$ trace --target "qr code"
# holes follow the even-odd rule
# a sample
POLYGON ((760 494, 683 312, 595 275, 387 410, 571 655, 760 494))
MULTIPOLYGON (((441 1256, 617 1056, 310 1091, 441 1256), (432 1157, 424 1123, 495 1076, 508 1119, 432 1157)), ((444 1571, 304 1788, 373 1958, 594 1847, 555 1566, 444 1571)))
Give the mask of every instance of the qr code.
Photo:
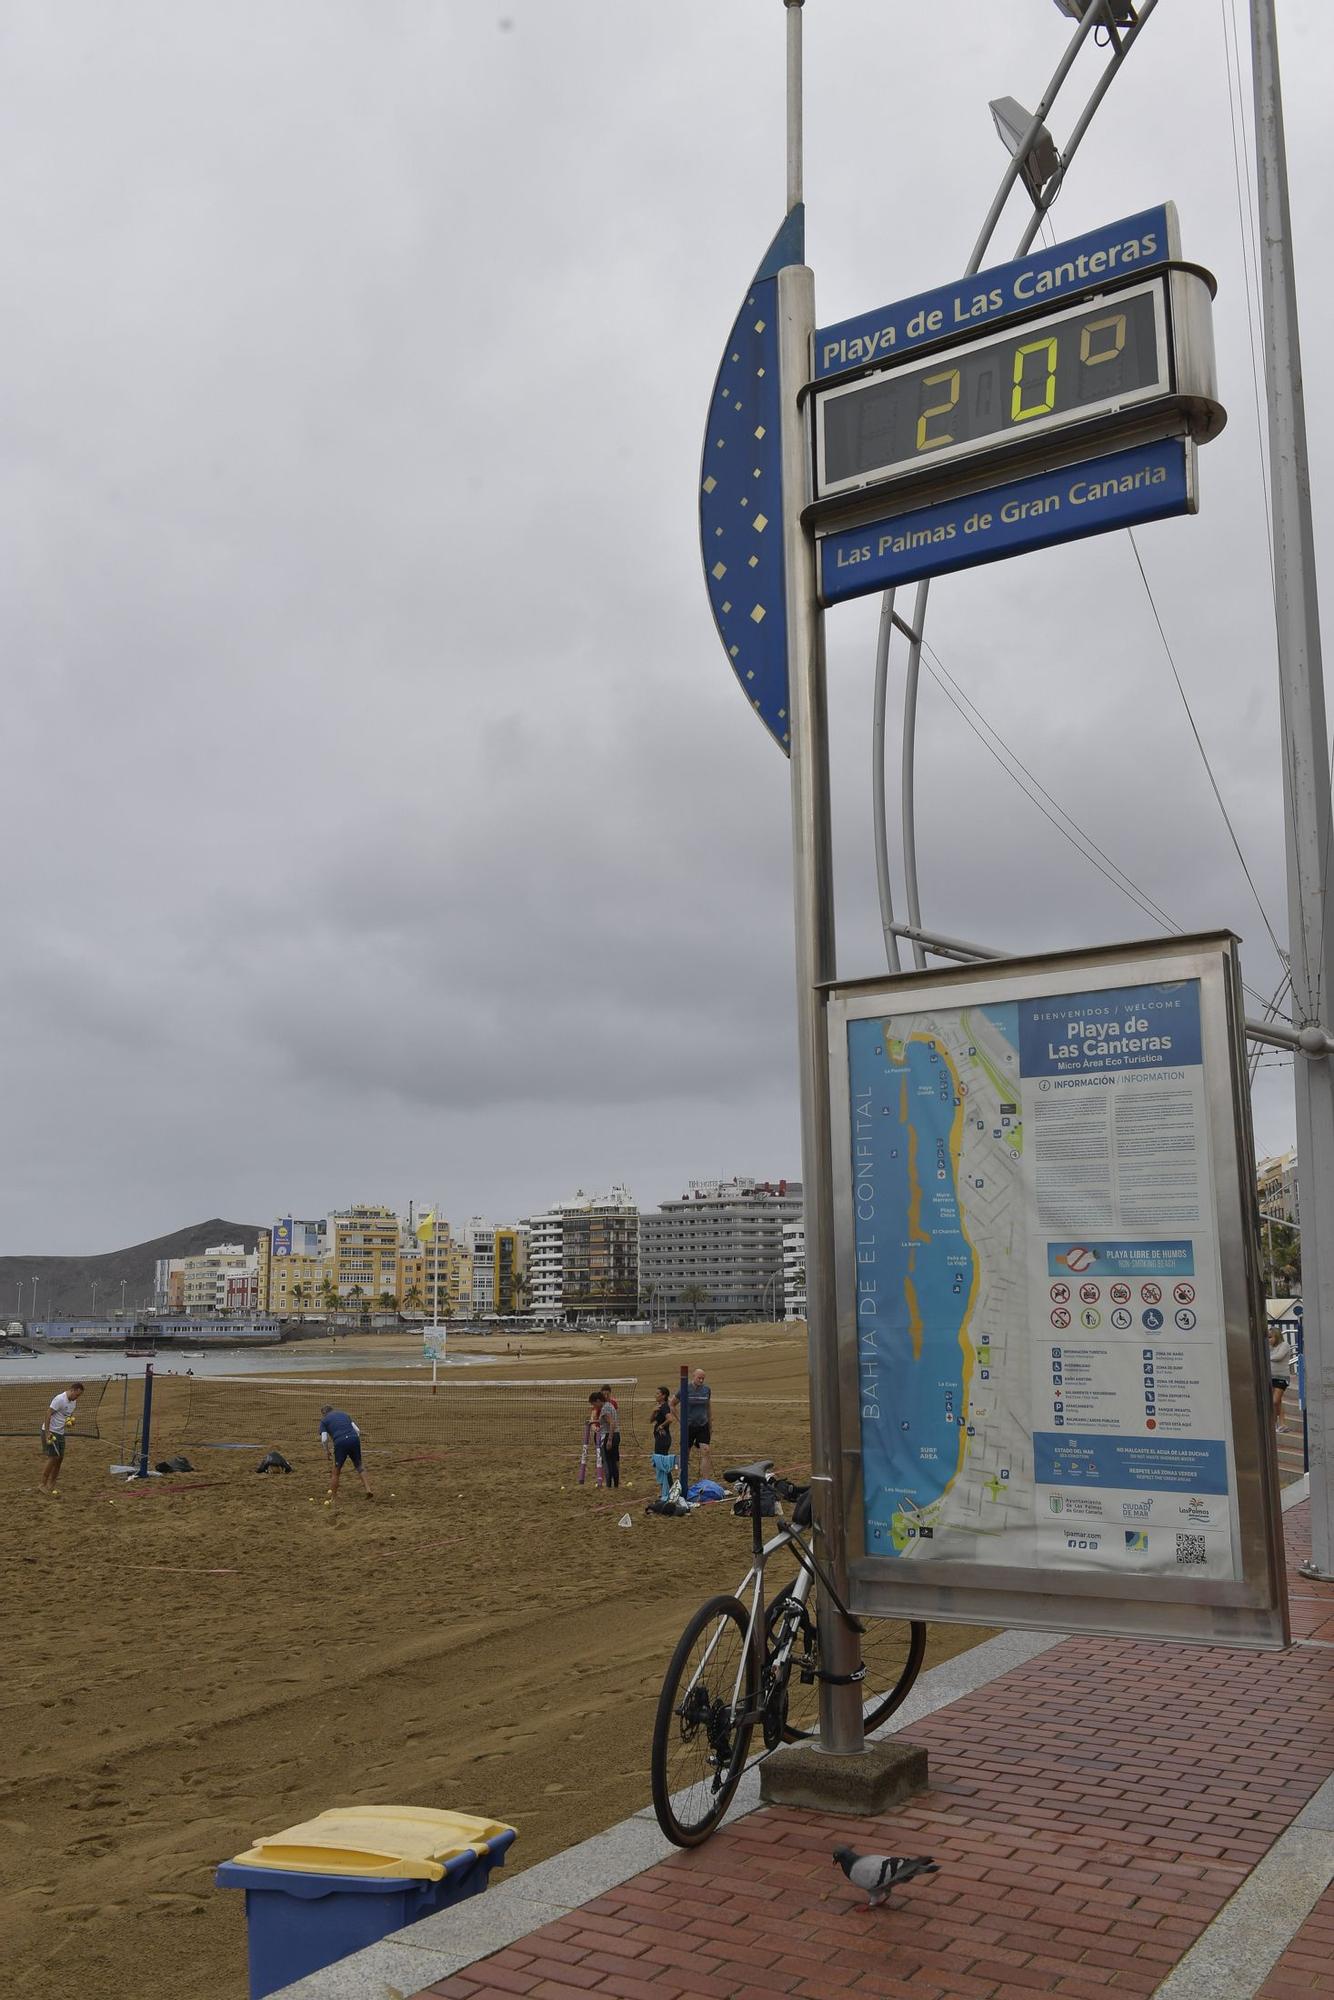
POLYGON ((1206 1536, 1183 1533, 1178 1533, 1176 1537, 1176 1561, 1179 1566, 1205 1566, 1207 1557, 1206 1536))

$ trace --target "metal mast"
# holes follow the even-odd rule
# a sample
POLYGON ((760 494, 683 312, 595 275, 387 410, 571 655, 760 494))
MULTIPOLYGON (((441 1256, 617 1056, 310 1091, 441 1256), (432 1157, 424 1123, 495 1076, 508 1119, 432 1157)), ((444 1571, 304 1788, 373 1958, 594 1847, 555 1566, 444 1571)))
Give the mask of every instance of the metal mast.
POLYGON ((1334 1424, 1334 1071, 1324 1025, 1334 1001, 1334 930, 1325 921, 1331 854, 1330 773, 1302 375, 1274 0, 1250 0, 1264 338, 1273 510, 1272 528, 1287 864, 1292 1015, 1303 1050, 1294 1063, 1311 1495, 1312 1571, 1334 1576, 1334 1482, 1331 1477, 1334 1424))

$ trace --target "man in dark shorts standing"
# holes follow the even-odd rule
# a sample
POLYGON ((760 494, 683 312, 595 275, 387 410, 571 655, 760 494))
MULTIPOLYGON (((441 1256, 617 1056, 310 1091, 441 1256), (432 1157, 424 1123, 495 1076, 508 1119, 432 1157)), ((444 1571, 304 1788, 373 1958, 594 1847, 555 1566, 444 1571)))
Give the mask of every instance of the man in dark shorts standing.
MULTIPOLYGON (((713 1479, 711 1455, 711 1387, 707 1383, 703 1368, 696 1368, 691 1377, 689 1388, 689 1411, 688 1434, 682 1441, 682 1478, 686 1476, 688 1450, 699 1450, 699 1477, 713 1479)), ((679 1416, 680 1397, 679 1392, 672 1398, 672 1406, 679 1416)))
POLYGON ((329 1499, 336 1499, 342 1465, 349 1460, 353 1464, 368 1499, 374 1497, 362 1465, 360 1430, 347 1413, 323 1405, 321 1410, 320 1439, 328 1456, 332 1455, 333 1464, 332 1481, 329 1491, 329 1499))
POLYGON ((51 1400, 41 1435, 45 1461, 40 1486, 53 1497, 60 1497, 58 1482, 62 1468, 66 1441, 66 1425, 74 1420, 78 1400, 84 1389, 83 1383, 75 1381, 51 1400))

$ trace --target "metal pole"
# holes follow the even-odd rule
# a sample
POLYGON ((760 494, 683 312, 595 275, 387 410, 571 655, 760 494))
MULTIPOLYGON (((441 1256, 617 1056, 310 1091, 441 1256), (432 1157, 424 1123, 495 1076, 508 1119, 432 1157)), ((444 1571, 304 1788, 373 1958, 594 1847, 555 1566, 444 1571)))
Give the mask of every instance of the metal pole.
POLYGON ((145 1377, 141 1424, 140 1455, 138 1471, 140 1477, 147 1477, 149 1466, 150 1435, 154 1368, 152 1363, 148 1361, 145 1365, 145 1377))
POLYGON ((803 139, 802 0, 784 0, 786 11, 786 130, 787 148, 786 199, 785 214, 803 201, 803 139))
MULTIPOLYGON (((1328 746, 1304 404, 1274 0, 1250 0, 1264 333, 1273 503, 1273 541, 1288 881, 1289 939, 1294 1025, 1320 1029, 1334 1000, 1334 927, 1324 923, 1332 839, 1328 746)), ((1334 1182, 1334 1065, 1328 1057, 1309 1057, 1295 1064, 1296 1127, 1303 1238, 1303 1330, 1307 1348, 1312 1552, 1309 1573, 1334 1578, 1334 1182)))
MULTIPOLYGON (((835 1584, 846 1591, 846 1518, 851 1499, 842 1446, 835 1281, 829 1082, 823 986, 834 978, 836 968, 829 756, 823 622, 817 606, 814 543, 801 522, 807 483, 805 441, 797 407, 798 390, 808 379, 815 322, 813 273, 803 265, 781 271, 778 282, 780 376, 784 400, 783 511, 788 632, 795 938, 803 1180, 806 1215, 813 1508, 835 1584)), ((863 1751, 862 1700, 857 1686, 820 1683, 820 1748, 838 1755, 863 1751)), ((822 1590, 818 1613, 824 1666, 833 1675, 851 1675, 858 1667, 859 1643, 822 1590)))

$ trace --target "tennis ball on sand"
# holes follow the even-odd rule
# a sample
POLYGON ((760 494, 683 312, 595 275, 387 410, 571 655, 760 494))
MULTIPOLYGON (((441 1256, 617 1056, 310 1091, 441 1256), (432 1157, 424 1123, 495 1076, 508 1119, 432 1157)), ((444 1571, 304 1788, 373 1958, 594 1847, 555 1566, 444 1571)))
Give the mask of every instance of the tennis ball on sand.
POLYGON ((328 1507, 332 1505, 331 1499, 326 1498, 323 1503, 324 1507, 328 1507))

